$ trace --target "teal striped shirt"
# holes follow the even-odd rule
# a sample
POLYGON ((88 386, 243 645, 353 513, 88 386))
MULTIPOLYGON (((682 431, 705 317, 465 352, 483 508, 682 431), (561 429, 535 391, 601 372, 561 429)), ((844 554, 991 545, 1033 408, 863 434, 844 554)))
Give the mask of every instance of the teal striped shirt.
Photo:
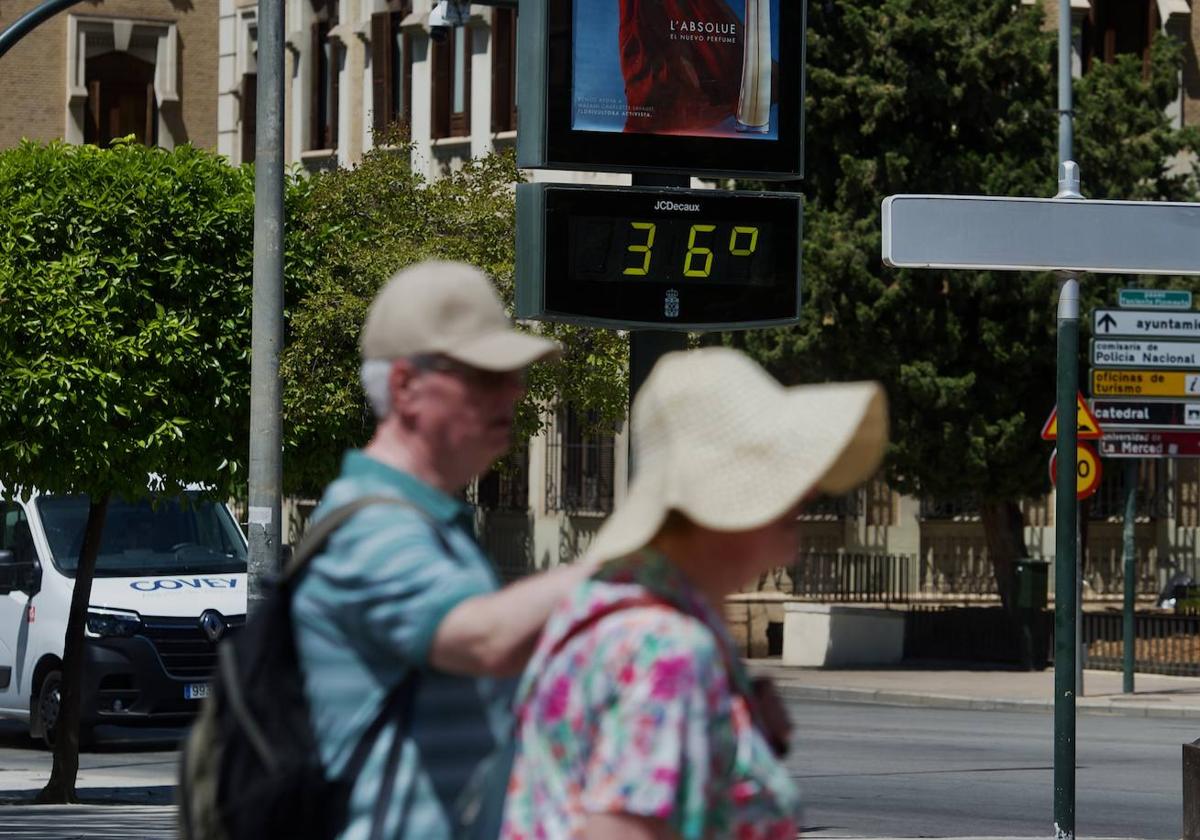
POLYGON ((425 668, 414 707, 409 741, 404 745, 394 790, 380 791, 385 756, 398 731, 395 722, 382 729, 352 792, 349 820, 342 840, 367 840, 376 801, 381 796, 390 797, 384 837, 435 840, 451 837, 454 802, 474 768, 494 747, 499 734, 505 731, 511 685, 441 673, 428 667, 429 650, 439 623, 454 606, 470 597, 496 591, 497 578, 474 538, 470 507, 440 491, 361 452, 352 450, 344 458, 341 475, 329 486, 313 518, 365 495, 401 496, 425 512, 380 503, 361 510, 333 534, 324 552, 314 558, 296 593, 293 607, 296 641, 321 758, 332 774, 340 773, 389 692, 411 668, 425 668), (430 521, 440 529, 445 546, 430 521))

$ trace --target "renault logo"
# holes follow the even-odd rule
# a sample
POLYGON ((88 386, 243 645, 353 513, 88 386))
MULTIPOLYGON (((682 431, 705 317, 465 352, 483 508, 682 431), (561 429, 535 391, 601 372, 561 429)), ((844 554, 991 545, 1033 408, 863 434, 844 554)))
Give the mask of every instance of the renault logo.
POLYGON ((201 616, 199 620, 199 625, 202 630, 209 641, 215 644, 221 639, 225 632, 226 628, 226 624, 224 619, 220 613, 214 610, 206 610, 201 616))

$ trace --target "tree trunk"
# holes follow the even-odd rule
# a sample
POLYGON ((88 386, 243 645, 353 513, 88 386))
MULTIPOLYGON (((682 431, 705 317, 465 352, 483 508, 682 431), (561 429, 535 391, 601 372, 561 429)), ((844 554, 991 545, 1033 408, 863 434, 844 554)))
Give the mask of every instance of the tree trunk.
POLYGON ((1014 606, 1014 575, 1016 560, 1028 556, 1023 532, 1024 522, 1019 505, 1011 501, 986 502, 981 505, 981 515, 988 552, 1002 604, 1010 613, 1014 606))
POLYGON ((84 632, 96 560, 101 541, 106 513, 110 496, 105 494, 99 498, 91 498, 70 607, 65 639, 60 692, 60 705, 51 778, 35 799, 38 803, 51 804, 73 803, 78 801, 75 787, 79 761, 79 732, 83 662, 84 632))

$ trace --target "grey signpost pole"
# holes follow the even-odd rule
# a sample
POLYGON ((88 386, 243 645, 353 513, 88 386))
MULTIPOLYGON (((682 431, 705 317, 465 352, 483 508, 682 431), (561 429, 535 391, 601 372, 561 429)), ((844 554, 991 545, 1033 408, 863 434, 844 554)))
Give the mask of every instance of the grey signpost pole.
POLYGON ((1134 676, 1136 640, 1134 623, 1135 601, 1136 595, 1135 538, 1136 493, 1139 462, 1135 459, 1129 459, 1124 462, 1124 488, 1125 494, 1123 516, 1123 556, 1124 578, 1123 613, 1123 692, 1129 694, 1134 693, 1134 676))
POLYGON ((284 0, 258 0, 258 72, 257 127, 255 153, 255 203, 252 312, 251 387, 249 461, 248 569, 250 609, 262 598, 262 579, 278 569, 281 544, 281 496, 282 468, 281 395, 279 360, 283 339, 283 216, 284 0))
MULTIPOLYGON (((1060 289, 1057 322, 1057 409, 1058 415, 1056 505, 1054 732, 1054 816, 1056 840, 1073 840, 1075 834, 1076 694, 1076 577, 1077 521, 1076 474, 1079 305, 1079 285, 1075 274, 1066 274, 1060 289)), ((1078 172, 1073 160, 1071 15, 1070 0, 1060 0, 1058 30, 1059 192, 1056 198, 1079 199, 1078 172)))

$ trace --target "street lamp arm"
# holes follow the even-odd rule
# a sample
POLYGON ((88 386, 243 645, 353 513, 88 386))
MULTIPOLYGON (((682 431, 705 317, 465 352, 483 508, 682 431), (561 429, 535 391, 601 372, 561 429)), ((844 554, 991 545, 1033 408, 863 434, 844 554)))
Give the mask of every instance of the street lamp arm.
POLYGON ((0 34, 0 57, 4 56, 8 50, 23 38, 26 34, 49 18, 71 6, 77 4, 81 0, 47 0, 39 6, 31 10, 17 20, 0 34))

